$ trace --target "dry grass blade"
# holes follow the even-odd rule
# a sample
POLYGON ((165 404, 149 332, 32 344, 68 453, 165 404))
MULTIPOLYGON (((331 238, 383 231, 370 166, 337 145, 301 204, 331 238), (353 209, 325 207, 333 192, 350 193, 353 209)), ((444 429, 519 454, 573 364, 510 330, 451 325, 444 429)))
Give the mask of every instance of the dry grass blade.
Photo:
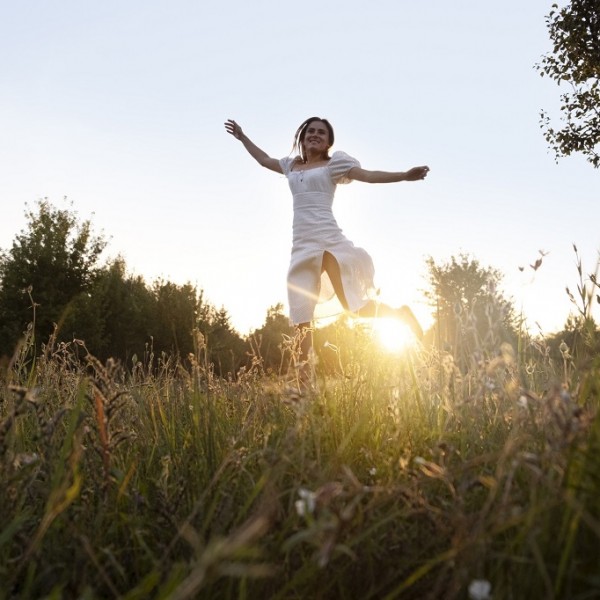
POLYGON ((273 575, 274 571, 272 566, 261 564, 249 564, 238 562, 239 555, 250 549, 269 529, 269 519, 263 516, 258 516, 251 519, 229 536, 223 539, 211 542, 202 553, 198 559, 190 574, 170 595, 170 600, 187 600, 196 596, 206 584, 208 578, 226 575, 238 577, 268 577, 273 575))

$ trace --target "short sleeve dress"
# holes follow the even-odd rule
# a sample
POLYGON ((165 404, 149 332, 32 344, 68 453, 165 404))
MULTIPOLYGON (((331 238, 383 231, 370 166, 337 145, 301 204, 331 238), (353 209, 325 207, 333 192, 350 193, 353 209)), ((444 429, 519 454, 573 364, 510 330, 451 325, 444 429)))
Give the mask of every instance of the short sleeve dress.
POLYGON ((322 267, 324 251, 331 253, 339 264, 343 286, 349 310, 355 312, 365 305, 373 293, 374 266, 371 258, 365 250, 356 246, 344 236, 331 210, 337 184, 351 182, 347 175, 351 168, 360 165, 359 161, 340 151, 333 153, 328 163, 322 166, 303 170, 299 168, 292 169, 296 158, 287 157, 280 160, 280 164, 289 184, 293 197, 293 240, 290 265, 287 278, 290 319, 294 324, 307 323, 316 318, 330 316, 342 311, 341 304, 331 303, 334 298, 333 287, 322 267))

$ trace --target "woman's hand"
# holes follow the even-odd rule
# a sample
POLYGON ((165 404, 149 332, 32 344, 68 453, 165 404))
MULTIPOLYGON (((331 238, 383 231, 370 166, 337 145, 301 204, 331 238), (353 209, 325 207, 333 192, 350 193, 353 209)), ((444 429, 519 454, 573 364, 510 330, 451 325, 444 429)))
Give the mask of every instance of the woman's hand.
POLYGON ((225 122, 225 128, 227 132, 235 137, 236 139, 241 140, 243 135, 243 130, 234 120, 230 119, 225 122))
POLYGON ((405 173, 406 177, 405 181, 415 181, 424 179, 427 175, 429 171, 429 166, 420 166, 412 168, 405 173))
POLYGON ((253 143, 243 132, 242 128, 232 119, 229 119, 224 123, 226 131, 237 139, 241 141, 243 145, 251 156, 262 166, 278 173, 283 173, 279 160, 272 158, 265 152, 253 143))

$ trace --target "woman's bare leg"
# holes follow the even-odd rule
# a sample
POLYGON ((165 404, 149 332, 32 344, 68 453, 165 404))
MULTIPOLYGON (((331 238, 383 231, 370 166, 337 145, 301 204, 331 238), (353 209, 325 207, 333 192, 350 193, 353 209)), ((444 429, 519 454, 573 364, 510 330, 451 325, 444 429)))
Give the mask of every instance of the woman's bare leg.
POLYGON ((359 317, 372 318, 397 318, 404 322, 411 330, 416 338, 420 341, 423 337, 423 331, 418 321, 409 307, 404 305, 399 308, 394 308, 382 303, 378 303, 371 300, 357 312, 359 317))
MULTIPOLYGON (((416 318, 410 308, 405 305, 399 308, 394 308, 388 305, 370 300, 367 304, 360 309, 357 313, 359 317, 372 318, 398 318, 408 325, 417 339, 422 339, 423 335, 422 329, 416 318)), ((323 257, 323 270, 327 272, 337 296, 345 310, 349 310, 343 287, 340 269, 338 262, 332 254, 328 252, 324 252, 323 257)))
POLYGON ((322 267, 322 271, 327 272, 335 293, 343 308, 348 312, 349 309, 343 286, 339 264, 336 259, 331 253, 327 251, 323 253, 322 267))

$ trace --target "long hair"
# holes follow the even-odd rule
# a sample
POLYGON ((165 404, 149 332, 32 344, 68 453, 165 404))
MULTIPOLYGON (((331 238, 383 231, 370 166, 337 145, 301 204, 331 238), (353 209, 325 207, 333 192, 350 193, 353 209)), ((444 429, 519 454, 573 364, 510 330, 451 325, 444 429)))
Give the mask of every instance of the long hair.
POLYGON ((334 142, 334 130, 328 120, 320 117, 310 117, 303 122, 298 128, 295 134, 292 152, 297 151, 299 154, 302 162, 306 162, 306 157, 303 143, 305 138, 307 129, 310 123, 314 121, 320 121, 324 123, 329 133, 329 145, 332 146, 334 142))

